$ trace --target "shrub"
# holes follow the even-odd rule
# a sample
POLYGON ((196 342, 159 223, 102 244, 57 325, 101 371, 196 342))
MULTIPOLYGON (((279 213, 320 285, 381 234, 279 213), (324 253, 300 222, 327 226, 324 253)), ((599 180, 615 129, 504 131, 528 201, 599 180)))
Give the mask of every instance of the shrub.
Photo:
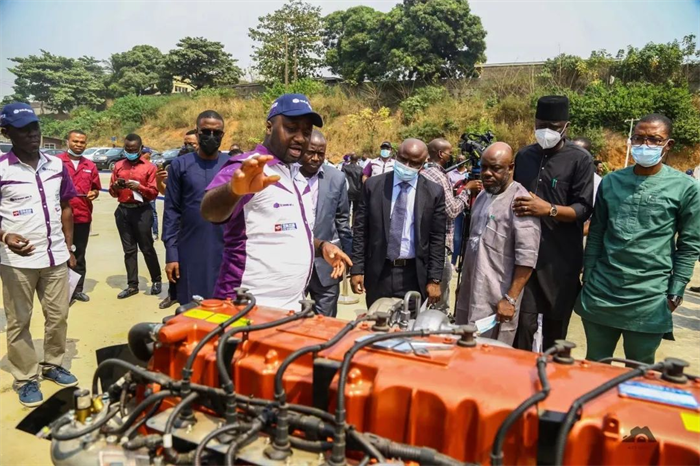
POLYGON ((262 93, 261 97, 264 108, 267 111, 274 100, 286 93, 295 93, 304 94, 309 97, 321 93, 325 87, 323 83, 313 79, 307 78, 303 78, 286 85, 284 83, 277 81, 266 87, 266 91, 262 93))
POLYGON ((431 86, 427 86, 418 89, 414 94, 401 102, 399 106, 402 112, 402 120, 404 124, 409 124, 415 121, 419 115, 423 113, 430 105, 440 102, 446 97, 447 91, 445 87, 431 86))

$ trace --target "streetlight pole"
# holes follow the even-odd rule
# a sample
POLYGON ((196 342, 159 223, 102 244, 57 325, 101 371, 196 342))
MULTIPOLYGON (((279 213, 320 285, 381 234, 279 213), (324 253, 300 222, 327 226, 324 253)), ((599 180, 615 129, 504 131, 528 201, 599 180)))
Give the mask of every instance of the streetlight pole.
POLYGON ((639 121, 639 119, 632 118, 630 119, 625 120, 626 123, 629 122, 630 126, 627 143, 627 147, 625 163, 625 168, 628 166, 629 162, 629 158, 631 150, 631 138, 635 122, 639 121))

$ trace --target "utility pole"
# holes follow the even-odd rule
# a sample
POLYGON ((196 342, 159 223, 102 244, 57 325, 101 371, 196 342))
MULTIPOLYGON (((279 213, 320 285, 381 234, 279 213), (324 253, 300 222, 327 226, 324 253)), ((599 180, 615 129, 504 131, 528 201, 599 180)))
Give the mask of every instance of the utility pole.
POLYGON ((289 73, 288 70, 288 37, 286 33, 285 34, 285 75, 284 77, 285 87, 287 87, 289 83, 288 80, 289 73))
POLYGON ((639 119, 632 118, 630 119, 625 120, 625 123, 629 122, 630 126, 627 143, 627 149, 625 163, 625 168, 628 166, 630 153, 631 151, 631 138, 634 125, 635 122, 639 121, 639 119))

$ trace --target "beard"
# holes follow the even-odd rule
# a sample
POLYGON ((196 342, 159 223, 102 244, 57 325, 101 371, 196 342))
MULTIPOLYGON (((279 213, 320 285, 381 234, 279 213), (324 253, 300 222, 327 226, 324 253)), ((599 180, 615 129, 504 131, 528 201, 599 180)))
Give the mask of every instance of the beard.
POLYGON ((507 179, 505 182, 496 185, 490 186, 484 186, 484 188, 489 194, 494 195, 500 194, 503 190, 507 183, 507 179))

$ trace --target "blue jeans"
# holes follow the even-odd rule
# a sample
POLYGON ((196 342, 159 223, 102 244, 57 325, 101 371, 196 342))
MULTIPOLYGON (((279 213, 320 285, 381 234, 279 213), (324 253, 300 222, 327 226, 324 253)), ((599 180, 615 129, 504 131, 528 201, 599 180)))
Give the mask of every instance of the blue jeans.
POLYGON ((153 222, 152 230, 152 234, 157 236, 159 234, 158 221, 158 216, 156 206, 156 201, 154 200, 150 201, 150 205, 153 212, 154 221, 153 222))
POLYGON ((462 237, 463 226, 465 214, 461 213, 458 217, 455 218, 454 227, 454 234, 452 260, 452 265, 457 265, 457 259, 461 251, 462 237))

